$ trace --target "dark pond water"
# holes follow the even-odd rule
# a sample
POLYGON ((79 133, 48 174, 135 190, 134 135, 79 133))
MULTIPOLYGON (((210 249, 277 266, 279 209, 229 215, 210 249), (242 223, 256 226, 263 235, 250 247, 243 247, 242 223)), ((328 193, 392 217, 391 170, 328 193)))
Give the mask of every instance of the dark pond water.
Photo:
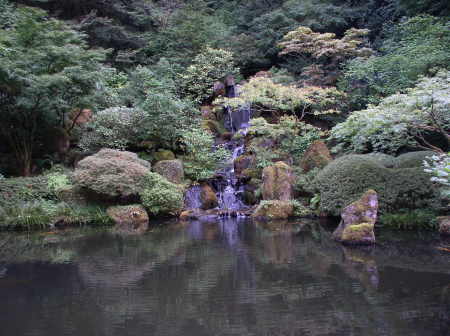
POLYGON ((345 248, 330 239, 330 230, 316 223, 297 222, 293 223, 261 224, 244 221, 229 220, 220 222, 179 224, 172 223, 140 237, 120 237, 104 231, 72 230, 56 234, 44 233, 29 236, 0 234, 0 336, 7 336, 73 336, 180 335, 186 336, 225 335, 450 335, 450 253, 437 249, 450 243, 430 234, 396 234, 385 231, 379 238, 379 244, 372 248, 345 248))

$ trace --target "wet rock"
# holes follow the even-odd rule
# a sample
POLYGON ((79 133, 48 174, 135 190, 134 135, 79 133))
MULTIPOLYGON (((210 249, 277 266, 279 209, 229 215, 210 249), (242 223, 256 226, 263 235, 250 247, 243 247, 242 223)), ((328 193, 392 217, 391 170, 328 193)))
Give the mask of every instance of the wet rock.
POLYGON ((184 179, 184 170, 182 161, 178 160, 164 160, 156 163, 153 170, 164 177, 169 181, 176 184, 181 184, 184 179))
POLYGON ((378 194, 373 190, 368 190, 360 199, 345 207, 341 215, 342 220, 338 227, 333 234, 334 239, 345 244, 360 245, 369 245, 375 243, 374 226, 377 219, 378 203, 378 194))
POLYGON ((285 163, 280 161, 271 166, 267 167, 263 170, 262 196, 264 200, 273 200, 288 201, 292 199, 293 189, 293 183, 294 181, 292 168, 285 163))
POLYGON ((240 175, 244 172, 243 171, 252 167, 255 161, 255 157, 252 155, 250 155, 245 154, 240 156, 235 159, 234 164, 235 173, 236 175, 240 175))
POLYGON ((212 209, 218 206, 218 201, 217 196, 212 187, 206 184, 205 184, 201 186, 201 192, 200 196, 202 205, 202 209, 205 210, 212 209))
POLYGON ((139 234, 143 233, 148 230, 149 224, 149 218, 147 213, 144 207, 140 205, 129 205, 127 206, 118 206, 110 207, 106 210, 108 215, 115 223, 115 230, 120 233, 135 234, 139 234))
POLYGON ((332 157, 328 148, 323 141, 318 140, 313 142, 304 154, 300 164, 301 167, 304 172, 308 172, 313 169, 316 168, 322 169, 324 167, 330 162, 332 161, 332 157))
POLYGON ((213 106, 209 105, 204 105, 200 107, 202 119, 211 120, 215 120, 216 118, 215 113, 214 115, 214 110, 213 106))
POLYGON ((440 234, 447 236, 450 236, 450 216, 440 216, 442 217, 438 217, 437 219, 439 226, 439 230, 440 234))
POLYGON ((255 218, 267 219, 271 220, 272 219, 286 219, 292 216, 294 209, 292 203, 288 201, 273 200, 269 201, 262 201, 257 207, 251 216, 255 218))
POLYGON ((154 153, 154 158, 156 161, 173 160, 175 159, 175 156, 173 152, 169 150, 161 149, 154 153))

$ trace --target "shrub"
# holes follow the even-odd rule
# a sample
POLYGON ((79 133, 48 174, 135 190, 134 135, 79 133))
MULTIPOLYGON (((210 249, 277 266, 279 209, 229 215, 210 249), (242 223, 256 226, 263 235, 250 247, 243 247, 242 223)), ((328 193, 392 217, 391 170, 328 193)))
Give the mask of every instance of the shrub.
POLYGON ((145 177, 142 183, 142 190, 140 193, 142 203, 147 210, 154 215, 177 215, 183 207, 184 203, 184 197, 183 188, 178 185, 171 183, 159 174, 150 172, 145 177))
POLYGON ((423 162, 425 168, 424 171, 433 175, 431 179, 432 182, 435 183, 441 187, 441 191, 444 198, 450 199, 450 153, 438 155, 434 153, 434 154, 429 157, 425 160, 423 162))
POLYGON ((74 179, 75 185, 86 190, 110 199, 114 199, 118 198, 123 199, 132 198, 136 196, 142 188, 142 182, 147 173, 150 171, 150 164, 146 161, 139 159, 136 154, 129 152, 124 152, 111 149, 103 149, 96 154, 88 157, 79 162, 74 173, 74 179))
POLYGON ((428 230, 434 230, 438 227, 436 219, 437 215, 435 211, 424 209, 413 209, 415 210, 402 211, 394 213, 388 213, 380 215, 380 221, 383 226, 396 229, 403 230, 419 229, 428 230))
POLYGON ((317 176, 314 181, 314 187, 321 195, 320 210, 338 216, 343 208, 358 198, 369 189, 375 190, 379 196, 380 212, 392 212, 400 209, 433 208, 439 206, 439 193, 430 180, 430 176, 420 168, 389 169, 382 166, 366 155, 348 155, 335 160, 326 166, 317 176))
POLYGON ((69 189, 72 187, 71 182, 68 176, 65 174, 58 172, 52 172, 54 173, 47 174, 47 181, 48 189, 56 195, 57 194, 61 191, 69 189))
POLYGON ((185 172, 188 177, 195 181, 207 179, 213 176, 220 164, 229 159, 230 153, 224 147, 218 146, 214 147, 214 138, 211 133, 200 128, 194 128, 186 131, 183 135, 183 141, 185 148, 186 154, 184 162, 185 172))
POLYGON ((54 192, 48 187, 48 180, 46 176, 41 175, 41 176, 21 178, 6 178, 0 180, 0 208, 18 207, 19 209, 23 204, 41 199, 48 200, 56 199, 54 192))
POLYGON ((396 94, 383 99, 378 106, 370 106, 365 110, 353 112, 346 121, 335 126, 332 130, 331 137, 347 150, 354 152, 362 153, 374 151, 394 154, 404 147, 422 148, 429 149, 434 147, 427 140, 427 134, 436 134, 442 138, 443 147, 448 147, 450 139, 448 133, 450 126, 450 116, 448 112, 450 107, 450 92, 449 88, 450 76, 450 71, 443 71, 432 78, 424 78, 413 88, 402 94, 396 94))
POLYGON ((435 152, 429 151, 418 151, 416 152, 411 152, 403 154, 394 159, 396 160, 395 161, 394 168, 413 168, 422 167, 424 162, 427 158, 432 156, 435 155, 435 152))

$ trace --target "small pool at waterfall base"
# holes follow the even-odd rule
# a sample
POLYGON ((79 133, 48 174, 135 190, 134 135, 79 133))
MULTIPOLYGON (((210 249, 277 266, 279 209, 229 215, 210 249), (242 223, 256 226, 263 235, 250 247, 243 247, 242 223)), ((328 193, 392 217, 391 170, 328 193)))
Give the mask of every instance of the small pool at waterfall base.
POLYGON ((372 247, 345 247, 331 239, 332 225, 312 220, 260 223, 248 219, 228 218, 219 220, 163 223, 142 236, 117 236, 108 229, 72 229, 54 233, 48 232, 28 234, 0 233, 0 336, 170 336, 281 335, 285 336, 310 335, 397 335, 401 336, 450 335, 450 253, 441 247, 450 246, 450 241, 429 232, 396 232, 381 230, 377 234, 377 245, 372 247))

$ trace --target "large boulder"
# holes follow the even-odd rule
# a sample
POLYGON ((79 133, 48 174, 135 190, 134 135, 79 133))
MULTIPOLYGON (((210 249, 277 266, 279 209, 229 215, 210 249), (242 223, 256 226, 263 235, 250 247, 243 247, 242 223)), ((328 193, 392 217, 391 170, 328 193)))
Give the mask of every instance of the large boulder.
POLYGON ((323 169, 327 164, 333 160, 331 156, 330 152, 328 148, 324 142, 319 139, 311 144, 307 150, 304 154, 300 162, 300 166, 304 172, 308 172, 315 168, 323 169))
POLYGON ((129 152, 110 149, 102 149, 96 154, 89 156, 78 162, 77 166, 74 172, 73 178, 75 185, 79 187, 108 199, 126 199, 136 197, 141 190, 143 178, 150 172, 150 166, 149 162, 139 159, 136 154, 129 152))
POLYGON ((143 233, 148 230, 149 224, 149 218, 147 213, 144 207, 140 205, 128 205, 126 206, 115 206, 107 208, 107 213, 110 218, 115 222, 115 231, 120 233, 133 234, 138 234, 143 233))
POLYGON ((342 220, 338 227, 333 234, 334 239, 343 243, 346 244, 367 245, 375 243, 375 237, 373 229, 377 219, 378 205, 378 194, 373 190, 368 190, 360 199, 345 207, 341 215, 342 220))
POLYGON ((294 208, 292 202, 286 201, 274 200, 269 201, 262 201, 255 210, 251 216, 255 218, 272 220, 273 219, 286 219, 293 216, 294 208))
POLYGON ((439 226, 439 230, 440 234, 447 236, 450 236, 450 216, 440 216, 442 217, 438 217, 437 219, 439 226))
POLYGON ((201 186, 200 198, 201 202, 201 209, 206 210, 216 208, 218 205, 218 199, 216 194, 212 188, 212 187, 207 184, 205 184, 201 186))
POLYGON ((264 200, 273 200, 288 201, 292 199, 294 178, 292 168, 283 162, 280 161, 268 167, 264 168, 263 173, 262 196, 264 200))
POLYGON ((429 174, 424 172, 422 167, 398 169, 394 168, 386 168, 368 155, 346 155, 329 163, 326 167, 316 175, 312 188, 321 195, 320 209, 323 213, 338 216, 345 207, 358 198, 367 190, 372 189, 378 193, 380 211, 384 213, 397 211, 401 209, 434 208, 439 207, 439 189, 431 182, 429 174))
POLYGON ((184 170, 182 161, 178 160, 164 160, 156 163, 153 168, 154 171, 164 177, 169 181, 176 184, 181 184, 184 179, 184 170))

